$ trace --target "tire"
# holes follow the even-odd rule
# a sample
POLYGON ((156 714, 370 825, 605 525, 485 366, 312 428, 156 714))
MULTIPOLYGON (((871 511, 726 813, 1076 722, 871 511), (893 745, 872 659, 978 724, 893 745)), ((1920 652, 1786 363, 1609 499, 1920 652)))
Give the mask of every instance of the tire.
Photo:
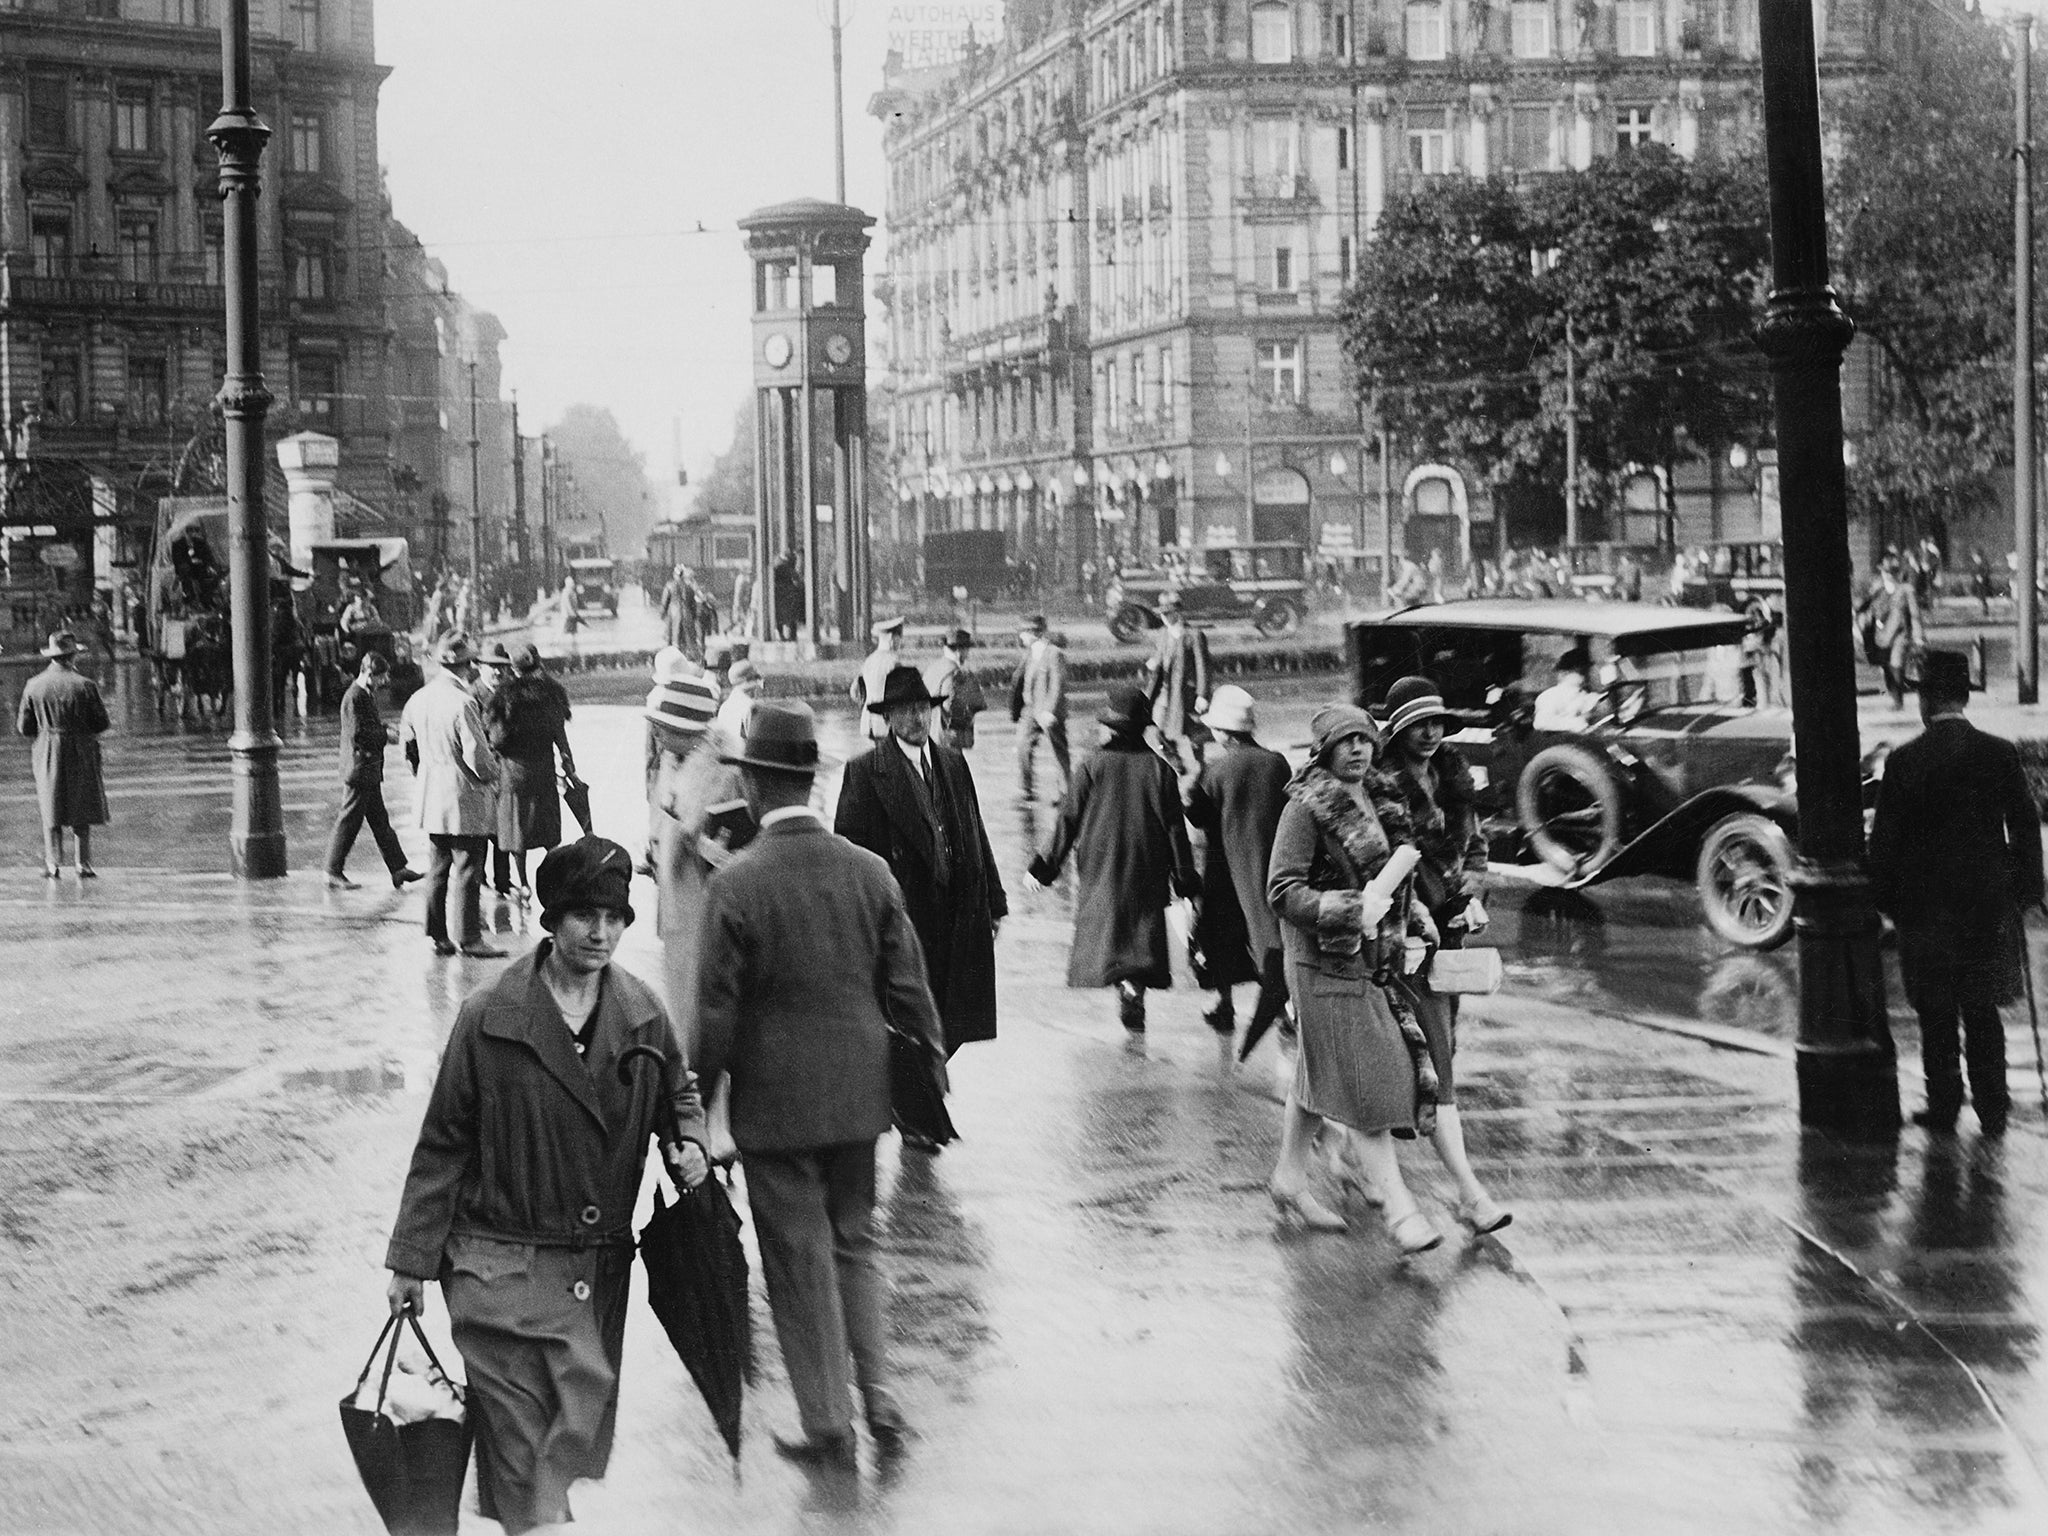
POLYGON ((1623 811, 1621 789, 1609 767, 1595 754, 1577 745, 1559 744, 1536 753, 1525 766, 1517 784, 1517 817, 1533 851, 1546 863, 1570 876, 1591 874, 1614 857, 1622 845, 1623 811))
POLYGON ((1264 637, 1277 638, 1293 633, 1302 620, 1300 610, 1286 599, 1278 599, 1261 605, 1254 616, 1254 625, 1264 637))
POLYGON ((1744 949, 1767 950, 1780 946, 1792 932, 1793 904, 1790 877, 1795 857, 1788 837, 1780 825, 1760 813, 1745 812, 1728 816, 1713 825, 1702 840, 1694 876, 1708 925, 1722 939, 1744 949))
POLYGON ((1125 604, 1110 618, 1109 627, 1112 637, 1122 644, 1130 644, 1139 639, 1148 626, 1143 609, 1133 604, 1125 604))

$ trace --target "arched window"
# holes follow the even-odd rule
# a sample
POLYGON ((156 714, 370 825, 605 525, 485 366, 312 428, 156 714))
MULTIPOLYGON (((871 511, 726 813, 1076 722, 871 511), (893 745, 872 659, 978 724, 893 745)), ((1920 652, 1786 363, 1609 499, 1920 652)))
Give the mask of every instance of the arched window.
POLYGON ((1449 481, 1441 477, 1431 476, 1417 482, 1414 488, 1414 512, 1416 516, 1435 517, 1449 517, 1454 513, 1455 507, 1452 487, 1449 481))
POLYGON ((1292 62, 1294 57, 1294 25, 1291 5, 1280 3, 1261 3, 1253 5, 1251 13, 1253 63, 1282 64, 1292 62))

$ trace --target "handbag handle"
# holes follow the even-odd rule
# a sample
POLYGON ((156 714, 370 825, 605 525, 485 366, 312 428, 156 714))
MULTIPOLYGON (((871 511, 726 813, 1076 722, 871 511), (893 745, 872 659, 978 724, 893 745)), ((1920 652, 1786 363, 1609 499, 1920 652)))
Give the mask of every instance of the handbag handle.
MULTIPOLYGON (((395 1365, 396 1350, 401 1338, 396 1329, 400 1314, 395 1312, 389 1315, 358 1377, 356 1388, 358 1394, 366 1381, 380 1349, 385 1349, 385 1359, 374 1415, 382 1417, 390 1378, 395 1365)), ((454 1384, 440 1363, 415 1314, 408 1310, 403 1314, 432 1367, 452 1388, 454 1384)))

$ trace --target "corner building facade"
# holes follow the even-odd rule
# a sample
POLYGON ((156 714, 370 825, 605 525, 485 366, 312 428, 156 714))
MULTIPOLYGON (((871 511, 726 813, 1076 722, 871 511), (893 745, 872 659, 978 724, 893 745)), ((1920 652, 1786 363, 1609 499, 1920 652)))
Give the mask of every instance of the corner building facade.
MULTIPOLYGON (((1394 447, 1383 466, 1342 350, 1338 310, 1361 248, 1389 203, 1433 176, 1549 173, 1656 142, 1692 158, 1754 142, 1761 130, 1755 0, 1012 0, 1002 41, 940 69, 892 72, 870 108, 885 123, 887 272, 876 291, 888 314, 893 535, 906 540, 949 528, 1003 529, 1048 585, 1076 582, 1086 561, 1158 559, 1162 551, 1273 542, 1377 569, 1383 549, 1442 552, 1453 567, 1515 544, 1559 542, 1562 509, 1500 507, 1457 465, 1394 447)), ((1865 0, 1815 0, 1824 75, 1853 79, 1904 20, 1865 0)), ((1756 536, 1761 496, 1703 471, 1712 501, 1692 506, 1680 540, 1756 536)))

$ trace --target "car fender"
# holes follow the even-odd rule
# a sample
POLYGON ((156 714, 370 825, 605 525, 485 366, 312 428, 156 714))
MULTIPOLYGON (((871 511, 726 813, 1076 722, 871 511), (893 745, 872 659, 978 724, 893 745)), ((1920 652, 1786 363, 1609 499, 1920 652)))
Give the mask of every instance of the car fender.
POLYGON ((1739 784, 1713 787, 1694 796, 1644 830, 1597 870, 1568 884, 1575 888, 1633 875, 1660 874, 1689 879, 1701 842, 1709 828, 1731 814, 1754 813, 1766 815, 1783 827, 1788 835, 1796 837, 1797 819, 1794 798, 1774 784, 1739 784))

